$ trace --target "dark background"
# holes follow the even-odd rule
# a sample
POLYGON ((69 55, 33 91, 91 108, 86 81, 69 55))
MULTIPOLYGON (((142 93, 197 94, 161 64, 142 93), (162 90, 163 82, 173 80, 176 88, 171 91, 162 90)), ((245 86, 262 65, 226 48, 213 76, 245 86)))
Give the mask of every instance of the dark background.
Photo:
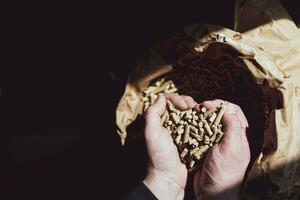
MULTIPOLYGON (((168 2, 162 3, 147 2, 131 3, 121 2, 102 5, 82 5, 78 4, 56 5, 30 5, 28 11, 21 5, 14 5, 14 11, 4 16, 8 26, 9 44, 5 52, 14 53, 8 57, 8 74, 2 77, 3 82, 1 90, 2 113, 3 117, 2 124, 1 154, 2 158, 0 188, 2 194, 9 195, 13 199, 19 197, 46 199, 62 199, 96 197, 100 199, 118 199, 134 186, 145 173, 139 168, 146 165, 144 146, 137 143, 139 153, 129 147, 122 148, 115 130, 115 110, 119 99, 124 91, 127 75, 134 67, 136 58, 145 55, 153 42, 171 35, 182 30, 183 26, 194 22, 218 24, 233 29, 234 1, 192 1, 183 3, 168 2)), ((296 1, 283 1, 294 19, 300 19, 296 12, 296 1)))

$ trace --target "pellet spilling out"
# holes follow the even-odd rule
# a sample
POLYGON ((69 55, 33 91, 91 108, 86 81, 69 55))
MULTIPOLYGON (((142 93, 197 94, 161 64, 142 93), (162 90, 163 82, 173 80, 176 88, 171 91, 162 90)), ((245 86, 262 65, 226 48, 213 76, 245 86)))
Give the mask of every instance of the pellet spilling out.
POLYGON ((165 79, 163 78, 154 83, 154 84, 150 86, 145 90, 144 91, 144 95, 142 100, 143 102, 144 107, 143 110, 145 111, 150 105, 154 103, 159 94, 164 93, 176 93, 178 90, 175 86, 173 82, 171 80, 165 81, 165 79))
POLYGON ((201 163, 202 160, 205 156, 208 151, 212 146, 220 141, 223 135, 222 128, 221 120, 223 115, 225 111, 226 105, 223 103, 218 107, 214 109, 209 109, 209 110, 202 106, 200 106, 200 113, 193 109, 182 111, 176 109, 172 103, 168 100, 167 110, 161 118, 162 125, 168 130, 172 137, 178 149, 181 161, 186 164, 188 169, 192 169, 201 163))

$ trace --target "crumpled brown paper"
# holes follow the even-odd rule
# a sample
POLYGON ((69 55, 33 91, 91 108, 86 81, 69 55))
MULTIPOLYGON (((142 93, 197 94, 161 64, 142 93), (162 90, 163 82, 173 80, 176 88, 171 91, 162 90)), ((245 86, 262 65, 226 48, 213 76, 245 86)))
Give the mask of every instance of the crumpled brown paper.
POLYGON ((274 109, 271 114, 272 117, 270 126, 264 132, 264 141, 261 154, 253 165, 248 177, 250 182, 245 192, 251 193, 254 188, 259 189, 256 185, 260 186, 260 190, 257 190, 250 195, 244 195, 250 199, 299 199, 300 193, 300 136, 299 132, 300 124, 300 96, 299 92, 300 88, 300 32, 296 25, 278 0, 270 1, 266 0, 254 1, 255 0, 243 1, 239 0, 236 4, 235 21, 235 29, 243 33, 245 37, 250 38, 253 42, 267 53, 275 64, 277 69, 281 71, 285 78, 282 84, 276 88, 283 95, 284 103, 283 108, 274 109))
MULTIPOLYGON (((265 102, 268 106, 263 133, 263 143, 261 148, 257 145, 259 156, 256 154, 249 173, 246 178, 246 184, 242 194, 244 199, 297 199, 300 193, 300 137, 300 32, 279 1, 257 0, 251 0, 245 1, 237 0, 235 12, 235 31, 230 30, 219 26, 202 24, 191 25, 185 28, 184 37, 175 36, 169 41, 160 43, 159 48, 153 49, 150 56, 138 64, 135 70, 129 75, 124 94, 121 99, 117 108, 116 115, 118 131, 123 145, 128 134, 126 129, 142 112, 142 92, 154 79, 172 71, 175 65, 188 65, 197 55, 201 60, 219 64, 228 58, 231 66, 244 68, 250 73, 261 92, 265 102), (176 48, 168 48, 174 46, 175 43, 176 48)), ((255 117, 249 112, 248 116, 255 121, 255 117)))

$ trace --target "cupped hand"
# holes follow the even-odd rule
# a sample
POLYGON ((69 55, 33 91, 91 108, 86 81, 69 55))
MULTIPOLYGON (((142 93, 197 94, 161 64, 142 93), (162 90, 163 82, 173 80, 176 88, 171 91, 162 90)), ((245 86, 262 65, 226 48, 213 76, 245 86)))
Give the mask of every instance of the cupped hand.
POLYGON ((145 139, 150 160, 147 175, 143 182, 152 192, 158 199, 183 199, 184 195, 184 189, 186 185, 187 177, 187 170, 185 165, 180 161, 178 151, 169 132, 161 124, 161 117, 166 110, 167 100, 170 100, 174 105, 174 106, 180 110, 186 110, 194 107, 196 104, 192 98, 188 96, 181 96, 174 94, 165 94, 159 96, 155 103, 148 108, 145 114, 146 125, 145 128, 145 139))
MULTIPOLYGON (((207 155, 202 168, 195 174, 194 181, 194 189, 197 199, 239 199, 239 191, 248 165, 250 160, 250 153, 248 141, 246 135, 246 130, 248 126, 247 120, 239 106, 231 103, 227 103, 227 107, 222 120, 224 128, 224 134, 222 139, 219 144, 214 145, 207 155)), ((220 105, 221 100, 216 100, 212 101, 207 101, 202 104, 208 108, 214 108, 220 105)))

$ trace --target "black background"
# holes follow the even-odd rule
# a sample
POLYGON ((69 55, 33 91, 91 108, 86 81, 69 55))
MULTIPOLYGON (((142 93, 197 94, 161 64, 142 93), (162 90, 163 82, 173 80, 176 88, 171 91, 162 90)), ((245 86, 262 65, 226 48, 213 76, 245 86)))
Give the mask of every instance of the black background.
MULTIPOLYGON (((115 110, 119 99, 124 91, 127 75, 134 67, 136 58, 144 55, 153 42, 171 35, 176 32, 181 31, 184 25, 196 22, 216 24, 233 29, 234 1, 196 1, 176 3, 172 2, 157 3, 141 1, 137 3, 122 2, 108 3, 101 5, 61 4, 33 5, 12 5, 13 11, 8 14, 4 18, 8 26, 8 47, 4 50, 10 54, 7 58, 7 75, 2 76, 1 100, 3 110, 1 152, 3 163, 1 167, 1 192, 14 198, 21 197, 45 199, 61 199, 97 197, 99 199, 118 199, 135 185, 144 172, 139 167, 147 164, 142 155, 146 152, 140 145, 138 153, 129 148, 122 148, 115 130, 115 110)), ((283 1, 293 18, 297 20, 295 1, 283 1)))

